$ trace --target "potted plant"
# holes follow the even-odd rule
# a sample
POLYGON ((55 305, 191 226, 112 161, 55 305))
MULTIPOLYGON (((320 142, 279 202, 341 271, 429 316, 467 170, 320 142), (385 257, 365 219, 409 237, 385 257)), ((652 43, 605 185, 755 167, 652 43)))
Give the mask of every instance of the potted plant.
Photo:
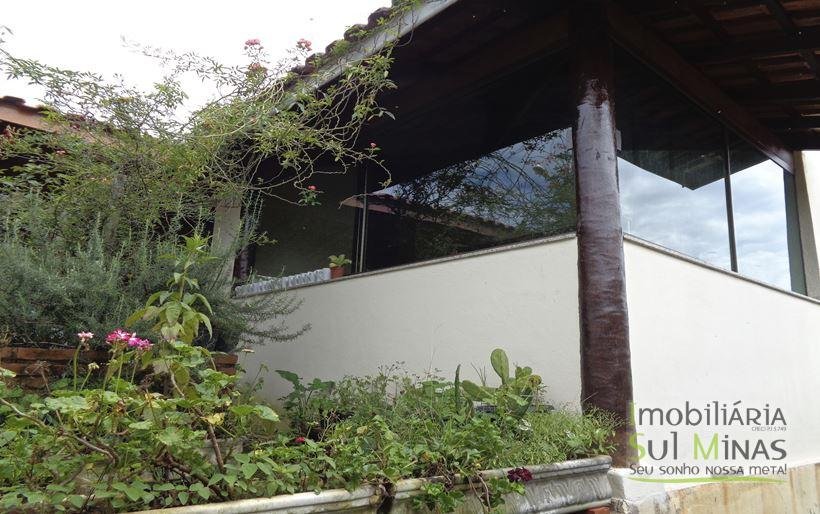
POLYGON ((329 266, 331 274, 331 279, 334 279, 342 277, 345 275, 345 267, 353 261, 347 258, 345 254, 340 254, 338 255, 333 255, 329 256, 329 266))

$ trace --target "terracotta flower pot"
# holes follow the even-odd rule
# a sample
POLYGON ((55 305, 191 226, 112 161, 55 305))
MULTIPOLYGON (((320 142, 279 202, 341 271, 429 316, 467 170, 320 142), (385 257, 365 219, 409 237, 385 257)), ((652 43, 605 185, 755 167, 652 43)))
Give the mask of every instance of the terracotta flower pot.
POLYGON ((345 274, 345 267, 343 266, 335 266, 330 268, 330 273, 331 279, 335 279, 343 277, 345 274))

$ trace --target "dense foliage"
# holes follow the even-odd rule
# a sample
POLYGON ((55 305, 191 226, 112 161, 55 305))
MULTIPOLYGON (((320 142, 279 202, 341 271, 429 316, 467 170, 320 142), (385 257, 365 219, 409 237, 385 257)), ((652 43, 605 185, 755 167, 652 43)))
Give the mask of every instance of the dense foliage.
POLYGON ((230 262, 243 245, 268 242, 264 234, 254 233, 254 207, 263 196, 309 207, 321 199, 310 179, 319 174, 341 174, 366 160, 379 167, 378 149, 357 141, 362 125, 387 113, 375 103, 378 92, 394 86, 387 75, 391 61, 389 46, 358 62, 345 62, 342 51, 323 57, 328 65, 338 64, 338 78, 317 89, 318 75, 292 73, 311 51, 311 42, 300 39, 281 61, 271 61, 258 38, 244 41, 247 65, 228 66, 206 57, 134 45, 134 49, 156 60, 165 72, 165 78, 148 91, 90 72, 67 70, 12 55, 3 48, 4 29, 0 26, 0 69, 7 77, 27 81, 44 90, 41 131, 8 125, 0 136, 0 272, 11 279, 0 285, 0 343, 71 345, 71 335, 81 330, 110 331, 165 281, 169 262, 159 258, 195 230, 211 230, 217 205, 241 204, 245 223, 238 241, 213 248, 222 261, 192 270, 213 304, 214 337, 200 337, 196 343, 224 350, 249 342, 287 340, 305 327, 288 332, 280 320, 297 306, 285 297, 234 303, 228 299, 232 277, 230 262), (182 83, 193 76, 210 95, 205 105, 189 105, 182 83), (263 333, 253 327, 258 320, 274 320, 263 333))
MULTIPOLYGON (((461 382, 429 376, 416 377, 392 368, 372 377, 349 377, 338 383, 316 380, 305 385, 295 373, 278 371, 295 386, 285 403, 290 429, 278 425, 275 410, 252 399, 253 388, 242 393, 236 377, 217 371, 207 349, 182 342, 210 328, 209 303, 188 271, 208 254, 202 238, 188 238, 167 287, 155 293, 133 317, 156 323, 150 331, 153 341, 119 328, 104 338, 112 357, 100 378, 94 365, 74 365, 74 376, 52 384, 45 394, 26 394, 10 385, 14 374, 0 368, 0 509, 31 511, 109 512, 210 502, 332 488, 353 488, 365 483, 379 485, 387 496, 398 479, 413 477, 442 477, 426 483, 415 507, 449 513, 465 499, 465 491, 454 487, 459 477, 465 478, 488 511, 501 505, 505 494, 520 493, 532 475, 526 465, 608 453, 614 425, 610 417, 551 410, 540 401, 540 379, 527 368, 518 368, 510 376, 505 353, 493 351, 492 365, 503 381, 498 387, 461 382), (505 478, 484 479, 483 469, 515 466, 505 478), (482 401, 469 400, 476 394, 482 401)), ((80 332, 78 351, 95 336, 90 332, 80 332)))
MULTIPOLYGON (((0 283, 0 344, 23 345, 73 346, 74 334, 84 330, 99 334, 113 331, 154 292, 164 285, 180 252, 177 242, 178 234, 196 229, 174 221, 168 233, 160 234, 145 230, 122 239, 116 249, 106 249, 100 224, 90 223, 79 240, 69 239, 59 233, 50 222, 38 197, 30 194, 25 216, 6 214, 0 226, 0 283)), ((232 301, 224 280, 224 258, 216 258, 196 264, 190 272, 212 304, 213 334, 201 333, 196 344, 225 352, 250 343, 289 341, 308 327, 297 327, 290 331, 285 326, 286 316, 299 306, 297 302, 287 294, 267 295, 243 302, 232 301)), ((145 322, 134 327, 140 333, 149 327, 145 322)), ((91 341, 96 347, 103 343, 91 341)))

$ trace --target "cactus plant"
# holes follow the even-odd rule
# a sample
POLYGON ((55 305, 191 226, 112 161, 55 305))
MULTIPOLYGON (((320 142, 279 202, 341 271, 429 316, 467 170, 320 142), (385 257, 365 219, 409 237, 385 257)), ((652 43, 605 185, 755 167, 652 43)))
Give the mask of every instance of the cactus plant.
POLYGON ((501 380, 502 385, 504 385, 510 380, 509 371, 509 361, 505 351, 503 349, 497 348, 492 351, 490 358, 491 364, 494 370, 501 380))
MULTIPOLYGON (((541 377, 533 373, 530 367, 515 367, 514 375, 510 376, 509 359, 503 349, 498 348, 492 351, 490 361, 493 369, 501 380, 501 386, 497 388, 485 386, 480 386, 468 380, 460 380, 460 365, 456 372, 456 389, 463 389, 464 396, 473 402, 484 402, 494 407, 500 416, 508 416, 520 420, 531 407, 537 396, 538 390, 541 385, 541 377)), ((460 395, 456 394, 459 402, 460 402, 460 395)))

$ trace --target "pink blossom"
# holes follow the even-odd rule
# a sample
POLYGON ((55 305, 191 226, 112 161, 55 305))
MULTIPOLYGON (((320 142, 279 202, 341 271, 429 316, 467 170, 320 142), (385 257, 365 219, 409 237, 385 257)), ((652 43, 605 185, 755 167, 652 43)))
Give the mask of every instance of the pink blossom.
POLYGON ((81 343, 84 343, 94 337, 94 334, 90 332, 81 332, 76 334, 79 339, 80 339, 81 343))
POLYGON ((120 343, 120 342, 125 343, 131 338, 136 336, 136 334, 130 333, 125 331, 121 329, 117 329, 107 335, 106 340, 109 344, 120 343))
POLYGON ((255 72, 266 71, 267 69, 259 63, 255 62, 250 64, 248 68, 250 72, 255 72))
POLYGON ((311 191, 315 191, 316 190, 316 186, 314 185, 311 185, 307 186, 307 189, 311 191))
POLYGON ((127 345, 132 348, 139 350, 147 350, 152 347, 152 343, 147 339, 142 339, 136 336, 135 332, 127 341, 127 345))
POLYGON ((303 444, 306 442, 306 438, 302 436, 301 436, 294 438, 293 442, 296 444, 303 444))
POLYGON ((298 43, 296 45, 298 49, 307 51, 311 51, 312 49, 312 42, 304 38, 300 38, 297 42, 298 43))
POLYGON ((377 146, 378 145, 374 142, 370 142, 370 147, 371 149, 375 149, 377 146))
POLYGON ((261 40, 257 38, 254 38, 246 40, 245 45, 246 47, 257 46, 261 44, 261 40))

